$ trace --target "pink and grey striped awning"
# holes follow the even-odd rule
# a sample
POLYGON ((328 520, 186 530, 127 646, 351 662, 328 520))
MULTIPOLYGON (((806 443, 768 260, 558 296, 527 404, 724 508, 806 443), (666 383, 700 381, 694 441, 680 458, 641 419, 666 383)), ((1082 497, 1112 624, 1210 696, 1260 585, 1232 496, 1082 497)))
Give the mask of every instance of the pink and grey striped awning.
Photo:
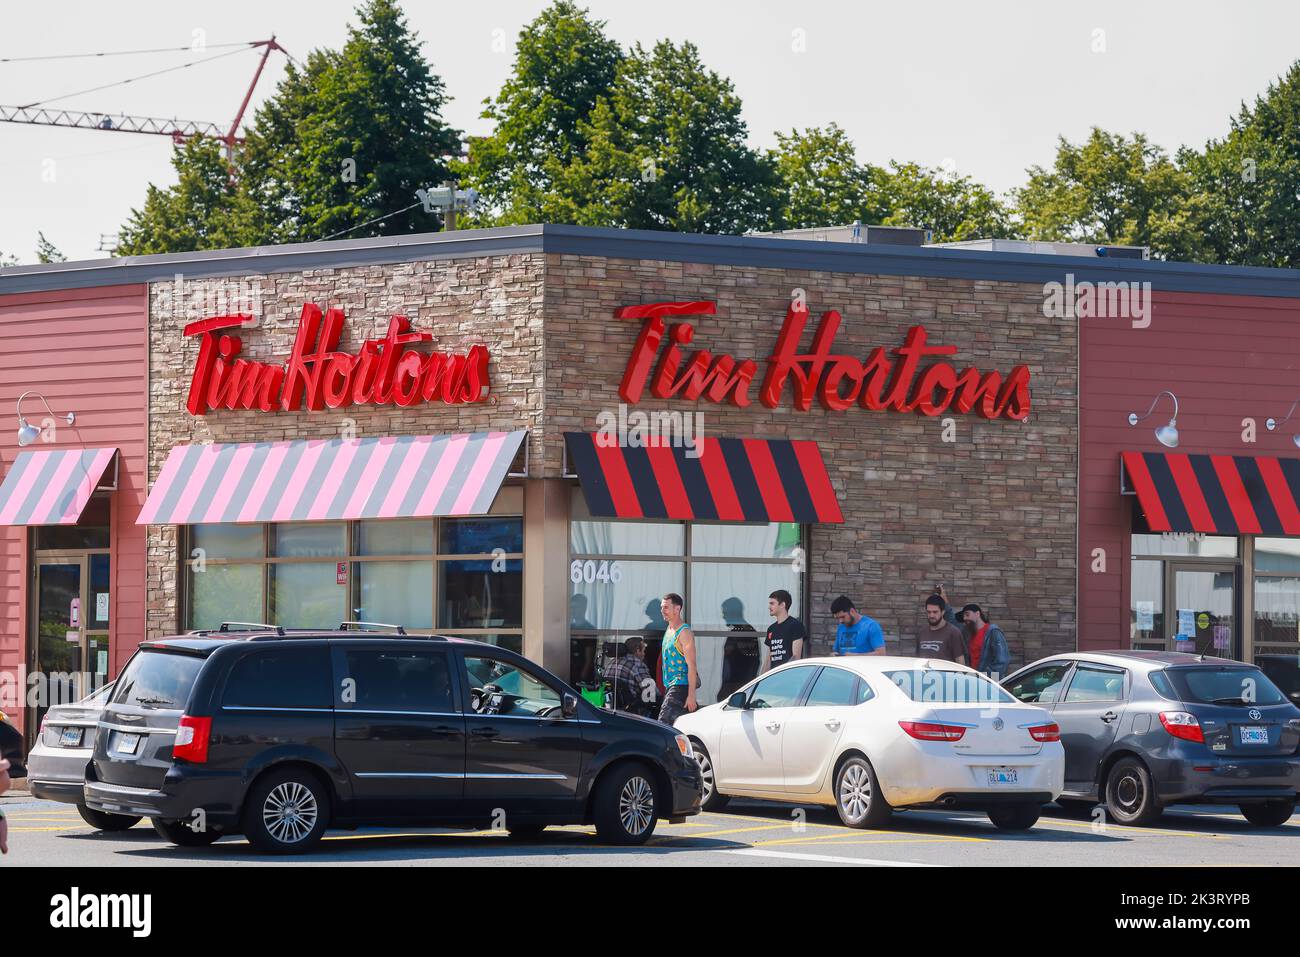
POLYGON ((136 524, 248 523, 486 514, 527 432, 517 431, 447 435, 180 446, 171 450, 136 524))
POLYGON ((117 452, 117 448, 92 448, 88 449, 52 449, 20 452, 0 487, 0 526, 70 525, 76 523, 117 452))

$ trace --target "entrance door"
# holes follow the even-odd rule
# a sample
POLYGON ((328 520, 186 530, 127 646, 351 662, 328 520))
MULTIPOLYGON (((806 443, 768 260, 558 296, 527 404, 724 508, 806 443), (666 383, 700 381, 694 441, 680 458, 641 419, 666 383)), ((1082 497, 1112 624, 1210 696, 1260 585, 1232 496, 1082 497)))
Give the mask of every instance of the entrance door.
POLYGON ((1173 564, 1171 568, 1171 603, 1166 617, 1170 650, 1228 658, 1237 657, 1236 585, 1237 571, 1234 565, 1173 564))
POLYGON ((107 679, 109 666, 109 555, 105 553, 43 555, 38 553, 35 564, 34 630, 36 646, 33 670, 42 677, 32 726, 37 728, 49 705, 75 701, 101 687, 107 679))

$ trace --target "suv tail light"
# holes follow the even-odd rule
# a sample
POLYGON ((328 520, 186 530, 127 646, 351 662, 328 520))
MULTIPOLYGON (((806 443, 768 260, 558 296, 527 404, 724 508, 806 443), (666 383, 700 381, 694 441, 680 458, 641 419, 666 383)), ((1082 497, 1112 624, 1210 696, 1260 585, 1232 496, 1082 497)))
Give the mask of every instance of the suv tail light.
POLYGON ((1172 712, 1161 712, 1158 717, 1166 731, 1173 737, 1198 743, 1205 743, 1204 734, 1197 718, 1188 712, 1170 711, 1172 712))
POLYGON ((965 726, 935 723, 900 721, 899 725, 907 734, 916 739, 930 741, 957 741, 962 738, 966 730, 965 726))
POLYGON ((193 717, 182 714, 173 746, 172 758, 181 759, 194 763, 205 763, 207 759, 212 717, 193 717))
POLYGON ((1043 725, 1029 727, 1028 730, 1034 741, 1041 742, 1055 742, 1060 741, 1060 728, 1055 722, 1043 725))

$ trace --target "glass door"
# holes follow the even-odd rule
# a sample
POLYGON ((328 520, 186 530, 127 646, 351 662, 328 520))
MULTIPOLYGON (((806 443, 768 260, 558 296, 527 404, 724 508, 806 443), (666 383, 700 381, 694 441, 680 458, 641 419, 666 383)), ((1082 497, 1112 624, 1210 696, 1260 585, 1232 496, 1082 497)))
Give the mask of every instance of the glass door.
POLYGON ((36 703, 36 726, 49 706, 76 700, 76 692, 81 686, 80 674, 84 669, 83 646, 83 586, 86 568, 85 559, 61 559, 38 559, 36 571, 36 658, 34 666, 40 678, 36 703))
POLYGON ((1237 569, 1233 565, 1173 564, 1171 568, 1171 601, 1166 619, 1171 650, 1228 658, 1237 657, 1238 633, 1236 614, 1236 591, 1237 569))

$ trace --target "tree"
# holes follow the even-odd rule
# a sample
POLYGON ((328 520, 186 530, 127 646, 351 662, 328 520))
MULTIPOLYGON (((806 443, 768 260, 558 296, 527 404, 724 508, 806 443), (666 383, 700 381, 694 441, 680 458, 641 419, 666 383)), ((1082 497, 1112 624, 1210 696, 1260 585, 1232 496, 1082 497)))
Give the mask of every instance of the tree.
POLYGON ((1165 253, 1182 227, 1176 227, 1190 192, 1189 178, 1164 151, 1138 132, 1130 138, 1093 128, 1087 140, 1077 146, 1060 137, 1052 169, 1030 167, 1028 183, 1016 192, 1017 208, 1029 239, 1104 244, 1147 245, 1165 253))
POLYGON ((233 183, 222 145, 217 140, 194 138, 173 153, 172 164, 178 175, 178 183, 164 190, 150 184, 143 207, 134 210, 120 232, 117 253, 122 256, 201 250, 243 245, 245 238, 240 229, 240 222, 249 218, 243 210, 247 201, 233 183))
POLYGON ((445 125, 439 116, 447 98, 442 80, 432 73, 394 0, 366 0, 342 50, 314 50, 301 70, 291 64, 273 96, 259 110, 231 169, 216 143, 192 140, 172 158, 179 182, 166 190, 150 185, 144 205, 124 227, 119 251, 129 254, 318 240, 336 232, 352 237, 388 235, 438 229, 438 220, 421 207, 416 190, 446 182, 449 158, 459 150, 459 134, 445 125))
POLYGON ((1204 257, 1221 263, 1300 268, 1300 60, 1249 107, 1244 103, 1225 138, 1210 141, 1201 154, 1187 148, 1179 153, 1179 162, 1191 181, 1194 194, 1183 215, 1199 239, 1204 257))
POLYGON ((929 169, 918 164, 891 161, 889 171, 882 182, 882 200, 888 212, 884 225, 929 228, 933 233, 932 242, 949 242, 980 238, 1006 238, 1016 235, 1010 212, 992 191, 967 177, 929 169))
POLYGON ((873 224, 882 223, 889 212, 885 204, 884 188, 887 175, 880 168, 858 163, 854 146, 842 129, 832 122, 825 128, 810 128, 777 134, 778 148, 771 153, 780 186, 780 207, 777 214, 778 228, 789 229, 850 224, 858 221, 873 224))
POLYGON ((45 264, 67 262, 67 257, 51 243, 46 238, 42 232, 38 231, 38 235, 37 258, 39 263, 45 264))
POLYGON ((0 250, 0 268, 19 265, 21 264, 20 260, 12 254, 7 254, 0 250))
POLYGON ((544 198, 541 211, 545 221, 707 233, 741 233, 772 224, 777 204, 775 164, 746 145, 747 128, 741 116, 741 102, 729 81, 701 65, 696 47, 688 42, 678 47, 665 39, 647 53, 638 43, 620 64, 609 96, 599 98, 589 120, 578 125, 590 148, 565 167, 553 163, 555 188, 544 198))
POLYGON ((598 99, 609 94, 624 54, 617 43, 603 35, 604 21, 595 21, 568 0, 560 0, 549 7, 519 33, 513 72, 494 99, 484 100, 483 118, 495 121, 492 134, 470 141, 468 160, 456 168, 464 184, 478 190, 484 210, 474 220, 482 224, 518 224, 538 222, 542 217, 543 197, 554 188, 555 173, 585 153, 590 143, 580 124, 588 118, 598 99))

